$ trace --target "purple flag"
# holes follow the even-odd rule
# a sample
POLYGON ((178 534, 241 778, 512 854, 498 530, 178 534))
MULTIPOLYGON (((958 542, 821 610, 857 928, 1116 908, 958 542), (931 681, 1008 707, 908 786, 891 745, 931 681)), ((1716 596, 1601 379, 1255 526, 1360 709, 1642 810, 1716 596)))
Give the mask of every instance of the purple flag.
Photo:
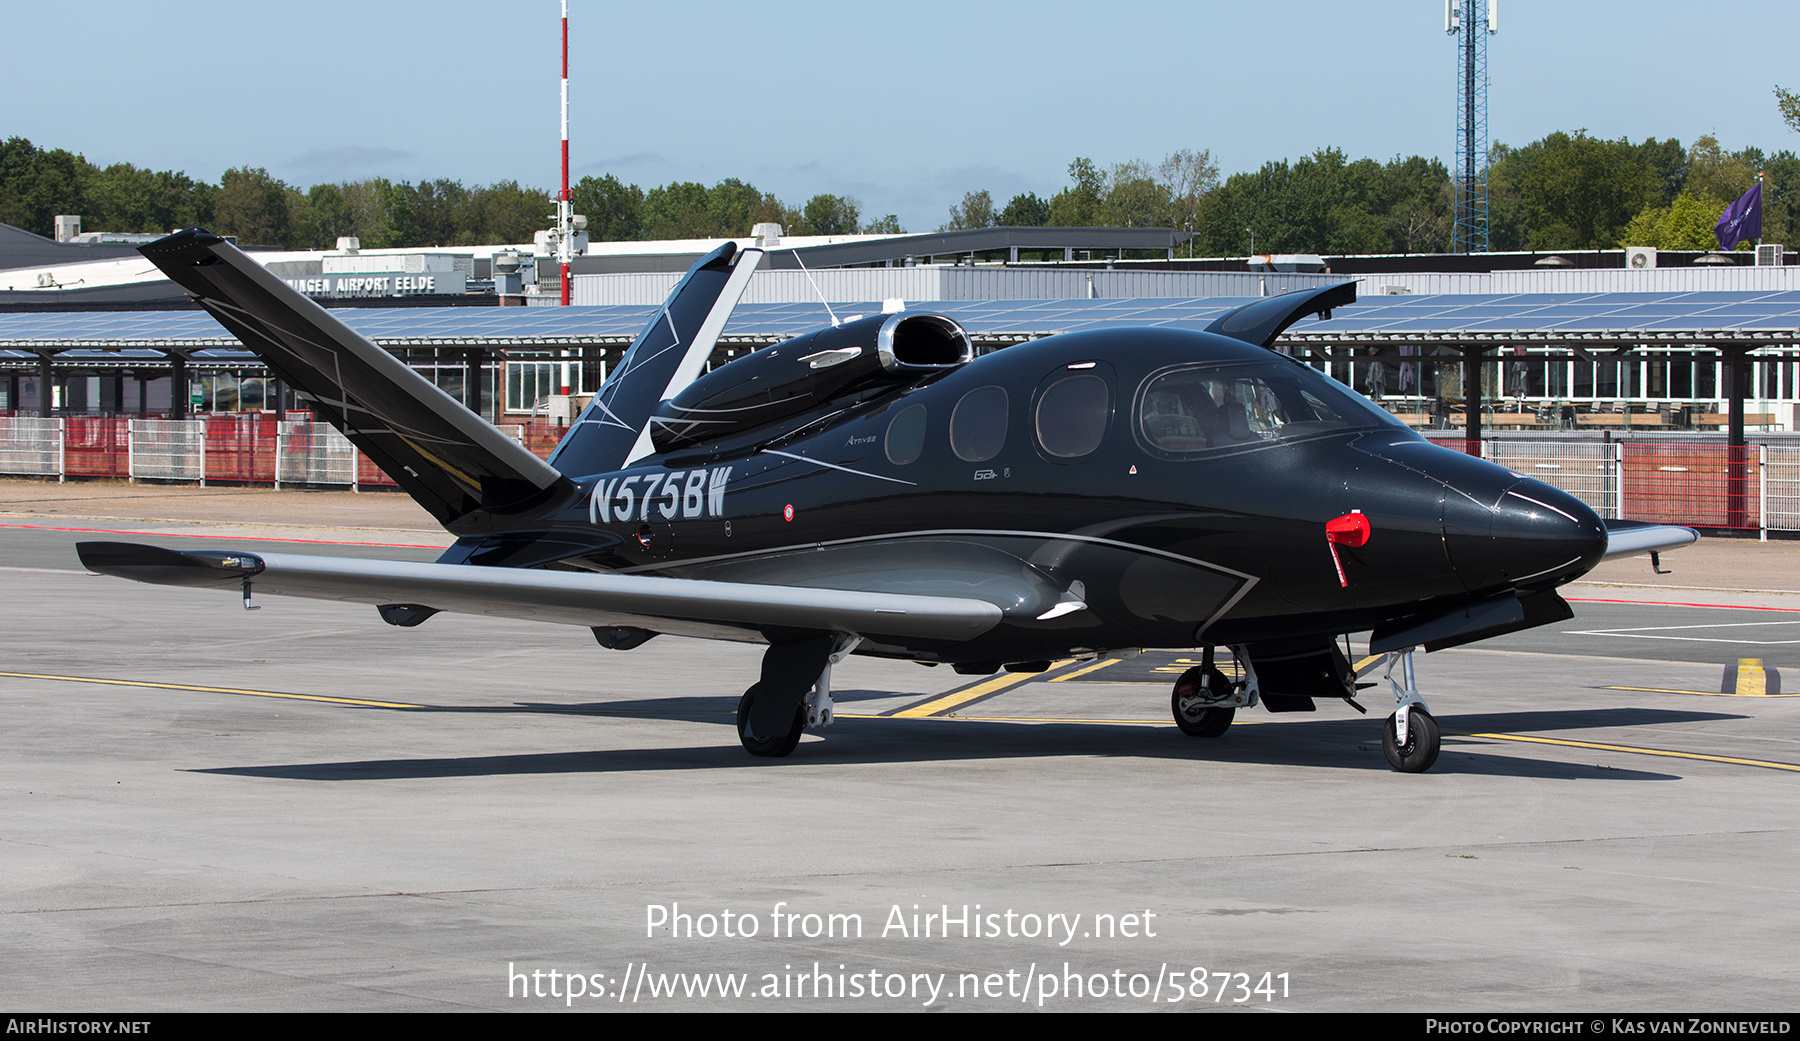
POLYGON ((1726 208, 1720 216, 1715 227, 1715 235, 1722 250, 1734 250, 1742 241, 1761 238, 1762 212, 1762 183, 1760 178, 1750 190, 1726 208))

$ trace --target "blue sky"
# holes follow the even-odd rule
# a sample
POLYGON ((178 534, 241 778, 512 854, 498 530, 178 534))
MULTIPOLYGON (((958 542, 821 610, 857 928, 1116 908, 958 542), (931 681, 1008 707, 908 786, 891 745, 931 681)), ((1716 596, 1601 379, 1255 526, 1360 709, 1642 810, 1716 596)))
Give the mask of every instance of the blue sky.
MULTIPOLYGON (((1454 149, 1455 46, 1442 32, 1442 0, 1105 3, 910 0, 903 4, 784 2, 643 4, 572 0, 572 152, 575 175, 610 172, 642 186, 737 176, 796 205, 820 191, 857 197, 867 218, 895 212, 910 231, 936 228, 965 191, 1055 193, 1076 155, 1104 164, 1207 148, 1226 174, 1335 145, 1353 157, 1446 156, 1454 149)), ((259 165, 295 185, 373 176, 554 185, 558 177, 558 11, 554 0, 306 3, 34 4, 5 0, 10 88, 0 106, 0 134, 82 152, 92 161, 179 169, 210 181, 231 165, 259 165)), ((1775 111, 1773 85, 1800 89, 1800 70, 1788 58, 1800 33, 1800 6, 1762 5, 1736 21, 1713 21, 1716 6, 1660 0, 1501 0, 1501 32, 1490 40, 1490 137, 1519 145, 1561 128, 1617 138, 1716 136, 1726 147, 1800 148, 1775 111)))

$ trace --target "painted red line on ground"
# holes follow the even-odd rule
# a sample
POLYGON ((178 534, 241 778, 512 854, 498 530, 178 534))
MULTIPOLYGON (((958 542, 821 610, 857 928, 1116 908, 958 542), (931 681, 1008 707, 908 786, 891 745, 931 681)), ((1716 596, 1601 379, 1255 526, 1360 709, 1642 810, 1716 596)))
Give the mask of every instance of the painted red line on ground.
POLYGON ((1790 607, 1755 607, 1743 605, 1729 605, 1660 601, 1628 600, 1593 598, 1581 598, 1567 597, 1570 602, 1590 602, 1643 605, 1650 606, 1677 606, 1701 608, 1780 612, 1800 612, 1800 608, 1790 607))
POLYGON ((177 537, 199 539, 238 539, 308 544, 431 549, 441 550, 447 547, 429 544, 415 544, 321 540, 249 535, 208 535, 111 529, 101 529, 9 524, 0 524, 0 528, 8 528, 24 530, 39 530, 161 537, 177 537))

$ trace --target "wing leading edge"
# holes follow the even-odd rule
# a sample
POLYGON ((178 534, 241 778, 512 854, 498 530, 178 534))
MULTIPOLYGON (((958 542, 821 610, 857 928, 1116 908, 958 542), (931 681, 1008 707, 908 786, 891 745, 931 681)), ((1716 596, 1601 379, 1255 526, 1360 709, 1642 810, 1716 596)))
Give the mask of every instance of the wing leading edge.
POLYGON ((759 641, 772 631, 858 634, 873 637, 962 642, 980 636, 1002 621, 1002 609, 984 600, 657 577, 301 555, 214 551, 179 551, 129 543, 83 542, 77 546, 83 564, 95 572, 154 584, 229 589, 248 583, 258 593, 376 605, 415 605, 433 610, 586 626, 643 626, 671 634, 759 641))

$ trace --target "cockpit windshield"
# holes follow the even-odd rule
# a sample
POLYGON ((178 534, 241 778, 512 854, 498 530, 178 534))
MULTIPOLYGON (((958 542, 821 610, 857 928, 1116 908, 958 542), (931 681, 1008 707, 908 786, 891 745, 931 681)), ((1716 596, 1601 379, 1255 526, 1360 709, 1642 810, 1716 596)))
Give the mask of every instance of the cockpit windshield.
POLYGON ((1310 368, 1273 357, 1267 361, 1203 364, 1164 370, 1146 379, 1137 400, 1138 429, 1145 442, 1156 452, 1179 456, 1220 451, 1241 451, 1273 443, 1345 431, 1390 426, 1405 430, 1404 425, 1385 411, 1310 368))

